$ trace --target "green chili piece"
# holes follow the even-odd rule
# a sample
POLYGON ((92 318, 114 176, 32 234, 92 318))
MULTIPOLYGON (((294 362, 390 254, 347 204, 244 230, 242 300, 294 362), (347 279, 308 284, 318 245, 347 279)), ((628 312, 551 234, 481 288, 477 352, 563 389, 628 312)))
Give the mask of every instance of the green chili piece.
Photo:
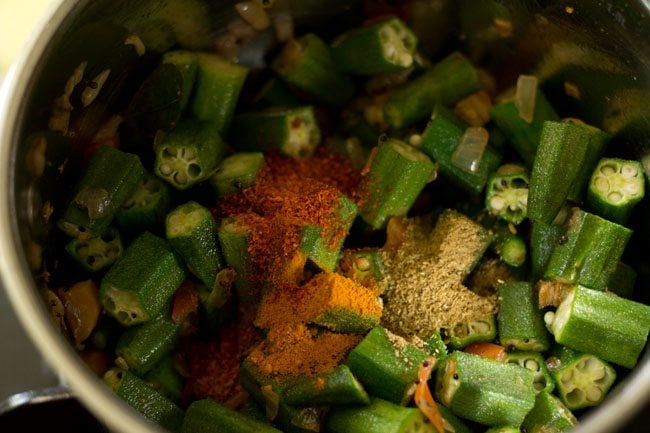
POLYGON ((96 272, 112 264, 121 256, 123 249, 119 232, 115 228, 109 227, 107 231, 98 237, 85 240, 81 239, 74 239, 67 244, 65 248, 72 258, 85 269, 90 272, 96 272))
POLYGON ((619 224, 626 224, 636 204, 643 199, 645 192, 645 180, 642 166, 640 162, 613 158, 604 158, 599 161, 589 183, 587 198, 587 204, 594 212, 603 217, 619 224))
POLYGON ((368 395, 361 384, 353 375, 346 365, 341 365, 330 372, 310 377, 302 377, 287 387, 284 391, 282 396, 287 404, 295 406, 332 405, 366 405, 370 402, 368 395))
POLYGON ((264 154, 260 152, 240 152, 227 157, 220 163, 215 172, 210 179, 210 183, 217 193, 218 198, 222 198, 236 194, 253 185, 264 164, 264 154))
POLYGON ((186 274, 178 259, 166 241, 146 231, 128 246, 121 257, 109 270, 102 280, 100 287, 100 299, 106 312, 117 319, 122 325, 129 326, 148 321, 160 313, 175 291, 185 278, 186 274))
POLYGON ((169 186, 159 178, 148 173, 146 173, 132 194, 124 202, 117 213, 116 219, 121 229, 133 234, 148 230, 156 230, 163 227, 165 218, 171 206, 171 196, 169 186))
POLYGON ((488 178, 485 205, 490 214, 494 215, 507 222, 517 225, 521 223, 527 216, 527 208, 529 184, 529 176, 526 170, 523 166, 516 164, 507 164, 498 168, 497 171, 488 178))
POLYGON ((231 141, 238 150, 247 151, 276 151, 295 159, 305 159, 311 156, 321 141, 321 133, 312 106, 304 106, 289 109, 274 107, 261 112, 240 114, 234 118, 231 129, 231 141))
POLYGON ((196 400, 188 407, 186 413, 180 432, 183 433, 280 433, 280 431, 265 423, 252 419, 245 415, 230 409, 224 407, 212 399, 196 400))
POLYGON ((195 121, 185 120, 176 129, 155 142, 154 149, 156 154, 155 169, 156 175, 163 179, 177 189, 182 190, 186 189, 193 185, 206 179, 212 174, 223 157, 225 152, 225 144, 221 138, 214 123, 203 123, 195 121))
POLYGON ((138 157, 107 146, 101 146, 92 157, 81 180, 75 189, 72 198, 67 206, 59 223, 59 227, 69 235, 81 239, 99 236, 106 230, 124 201, 129 197, 144 175, 144 169, 138 157))
POLYGON ((147 373, 142 379, 163 395, 173 401, 176 402, 180 401, 182 396, 183 383, 183 379, 175 367, 174 362, 173 355, 167 355, 152 368, 147 373))
POLYGON ((190 51, 178 50, 176 51, 169 51, 163 54, 162 61, 163 64, 170 64, 176 66, 182 77, 182 88, 180 96, 180 109, 181 111, 185 109, 189 101, 196 78, 198 67, 198 57, 196 53, 190 51))
POLYGON ((494 341, 496 337, 496 325, 494 316, 490 316, 484 319, 467 322, 461 322, 449 328, 440 329, 444 341, 448 341, 448 345, 455 350, 461 349, 473 343, 494 341))
POLYGON ((408 68, 413 64, 417 39, 408 27, 400 20, 396 18, 390 18, 372 25, 358 28, 348 31, 336 38, 332 44, 332 56, 339 69, 352 74, 365 76, 382 74, 399 71, 408 68))
POLYGON ((550 345, 548 334, 544 324, 543 313, 538 307, 538 303, 533 284, 526 282, 505 282, 498 287, 498 313, 497 317, 499 340, 503 346, 523 351, 531 351, 542 352, 547 350, 550 345))
POLYGON ((555 383, 547 368, 546 362, 540 352, 522 352, 516 351, 508 353, 507 362, 519 365, 532 371, 534 375, 534 379, 533 386, 536 393, 543 392, 552 392, 555 388, 555 383))
POLYGON ((528 414, 524 420, 522 426, 527 433, 541 433, 556 432, 560 433, 572 430, 575 425, 579 422, 567 407, 556 397, 547 392, 540 392, 536 398, 534 407, 528 414))
POLYGON ((650 327, 650 307, 608 293, 590 289, 577 285, 563 300, 555 312, 547 312, 544 317, 547 326, 557 342, 570 348, 594 355, 603 360, 633 369, 645 345, 650 327))

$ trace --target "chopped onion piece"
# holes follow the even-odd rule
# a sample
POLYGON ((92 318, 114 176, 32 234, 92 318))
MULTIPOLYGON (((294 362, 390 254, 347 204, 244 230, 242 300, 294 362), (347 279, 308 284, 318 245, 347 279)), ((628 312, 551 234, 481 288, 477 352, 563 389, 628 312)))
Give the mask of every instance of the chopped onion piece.
POLYGON ((532 123, 534 117, 538 85, 538 81, 535 76, 525 75, 520 75, 518 79, 515 98, 515 104, 518 110, 520 117, 528 123, 532 123))
POLYGON ((469 127, 462 136, 451 158, 453 164, 459 168, 470 173, 476 173, 479 169, 483 155, 488 143, 489 137, 488 131, 482 127, 469 127))
POLYGON ((235 8, 242 18, 252 26, 256 30, 260 31, 270 27, 270 22, 269 17, 261 4, 255 1, 245 1, 235 4, 235 8))

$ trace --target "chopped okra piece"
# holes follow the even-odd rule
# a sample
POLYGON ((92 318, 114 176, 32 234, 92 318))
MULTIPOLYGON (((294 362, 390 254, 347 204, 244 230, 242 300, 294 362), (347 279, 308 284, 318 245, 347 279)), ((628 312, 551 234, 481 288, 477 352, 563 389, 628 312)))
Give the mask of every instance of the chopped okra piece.
POLYGON ((353 136, 346 139, 339 136, 328 137, 325 143, 326 147, 332 152, 342 156, 350 162, 353 169, 360 171, 365 165, 370 155, 370 150, 363 146, 362 142, 356 137, 353 136))
POLYGON ((497 318, 499 339, 502 345, 518 350, 542 352, 547 350, 550 345, 549 337, 545 326, 542 312, 538 307, 538 301, 533 285, 527 282, 505 282, 498 287, 498 313, 497 318))
POLYGON ((571 410, 579 409, 600 404, 603 400, 616 378, 616 373, 610 365, 593 355, 581 353, 563 346, 557 346, 551 353, 547 361, 548 368, 557 385, 557 392, 565 405, 571 410))
POLYGON ((148 173, 146 173, 130 197, 126 199, 117 213, 116 219, 120 227, 130 233, 137 233, 147 230, 154 230, 163 226, 165 217, 171 206, 171 196, 169 186, 159 178, 148 173))
POLYGON ((479 194, 485 187, 489 174, 497 169, 501 158, 491 149, 487 148, 462 167, 454 160, 454 156, 460 147, 465 145, 463 138, 468 128, 455 114, 438 103, 434 109, 427 127, 423 133, 419 149, 439 164, 441 173, 462 188, 473 194, 479 194), (473 170, 466 168, 471 166, 473 170))
POLYGON ((458 416, 490 426, 514 425, 518 427, 535 404, 535 393, 533 385, 534 377, 533 372, 525 368, 472 354, 456 351, 446 358, 438 368, 436 383, 436 395, 440 402, 451 409, 458 416))
POLYGON ((448 345, 455 350, 461 349, 468 345, 473 343, 493 341, 496 337, 496 325, 494 316, 490 316, 484 319, 458 323, 452 327, 442 329, 441 334, 444 341, 448 341, 448 345))
POLYGON ((214 123, 204 123, 187 120, 182 123, 173 131, 163 136, 163 138, 155 142, 154 147, 156 155, 155 170, 156 175, 163 179, 177 189, 183 190, 208 178, 213 172, 225 154, 225 145, 218 132, 214 123))
POLYGON ((240 303, 256 303, 258 295, 253 282, 251 281, 252 273, 252 263, 250 254, 248 250, 248 246, 251 233, 249 227, 235 217, 223 219, 220 223, 218 230, 219 242, 226 264, 235 271, 236 275, 234 283, 240 303))
POLYGON ((384 228, 391 216, 404 216, 408 211, 430 178, 435 169, 435 165, 425 154, 401 141, 394 139, 388 139, 379 145, 375 155, 370 164, 369 170, 361 185, 363 197, 359 212, 361 217, 374 229, 384 228))
POLYGON ((532 169, 528 202, 528 216, 532 221, 551 224, 565 203, 570 192, 574 185, 581 182, 582 169, 589 148, 590 138, 590 133, 586 128, 572 123, 546 121, 543 127, 539 145, 532 169))
POLYGON ((394 130, 402 129, 427 118, 431 114, 431 109, 437 103, 444 106, 452 104, 479 89, 479 82, 477 72, 472 63, 459 52, 455 52, 450 55, 416 78, 410 81, 390 94, 381 108, 382 112, 380 122, 394 130))
POLYGON ((143 378, 147 383, 163 395, 175 402, 181 401, 183 384, 183 379, 175 367, 174 362, 173 355, 167 355, 152 368, 143 378))
POLYGON ((210 182, 220 199, 231 195, 235 195, 254 184, 260 171, 264 164, 264 154, 260 152, 240 152, 227 157, 220 163, 215 172, 210 178, 210 182))
POLYGON ((645 192, 645 180, 641 163, 637 161, 625 160, 613 158, 604 158, 599 161, 590 181, 587 196, 587 204, 594 212, 603 217, 619 224, 626 224, 636 204, 643 199, 645 192))
POLYGON ((562 301, 555 312, 547 312, 544 317, 548 329, 554 335, 556 342, 570 348, 594 355, 606 361, 632 369, 645 345, 650 327, 650 307, 645 305, 628 300, 609 293, 590 289, 580 286, 575 286, 562 301))
POLYGON ((539 222, 532 222, 530 246, 531 268, 532 274, 536 280, 542 277, 546 269, 554 248, 558 243, 562 237, 564 230, 562 226, 551 224, 547 224, 539 222))
POLYGON ((349 77, 337 70, 329 47, 324 41, 314 34, 307 34, 297 39, 292 39, 286 43, 278 57, 274 61, 272 66, 275 71, 283 80, 308 94, 317 100, 331 107, 339 107, 349 100, 354 93, 354 83, 349 77))
POLYGON ((69 235, 81 239, 88 239, 92 237, 99 236, 106 230, 121 206, 137 186, 144 175, 145 171, 138 157, 134 155, 106 146, 101 146, 92 157, 83 177, 76 188, 72 199, 67 206, 59 223, 60 228, 69 235))
POLYGON ((434 357, 438 360, 441 360, 447 357, 447 346, 444 341, 440 330, 436 330, 427 338, 422 339, 424 340, 426 350, 434 357))
POLYGON ((472 430, 448 408, 442 405, 438 404, 438 410, 441 414, 443 423, 444 431, 443 433, 472 433, 472 430))
POLYGON ((212 289, 219 286, 216 281, 218 272, 225 266, 218 248, 218 240, 216 223, 210 211, 196 202, 190 201, 176 208, 167 215, 166 222, 166 237, 168 241, 185 262, 189 271, 199 278, 208 288, 212 289))
POLYGON ((385 290, 386 282, 384 278, 382 260, 379 253, 379 250, 375 249, 366 248, 359 250, 344 250, 339 262, 339 272, 343 275, 364 286, 380 294, 385 290))
POLYGON ((148 321, 157 315, 169 301, 176 289, 185 278, 186 274, 179 260, 166 241, 146 231, 128 246, 121 257, 109 270, 102 280, 100 288, 100 298, 106 312, 117 319, 123 326, 129 326, 148 321))
POLYGON ((576 283, 597 290, 604 290, 616 268, 631 235, 632 231, 624 227, 591 214, 575 208, 566 223, 566 231, 562 238, 555 246, 551 255, 544 275, 544 279, 559 279, 560 281, 576 283))
POLYGON ((408 68, 413 64, 417 39, 408 27, 400 20, 396 18, 390 18, 372 25, 350 30, 336 38, 332 44, 332 55, 339 69, 352 74, 368 76, 398 71, 408 68))
POLYGON ((196 78, 198 67, 198 57, 196 53, 189 51, 178 50, 176 51, 169 51, 164 54, 162 58, 162 63, 174 65, 180 73, 182 78, 182 84, 180 98, 180 111, 184 110, 189 101, 196 78))
POLYGON ((621 297, 629 299, 631 298, 634 291, 637 276, 637 272, 630 266, 620 261, 611 275, 607 286, 607 290, 621 297))
POLYGON ((541 433, 554 432, 561 433, 570 431, 579 422, 571 412, 559 399, 548 392, 540 392, 536 398, 534 407, 528 414, 524 420, 522 426, 527 433, 541 433))
POLYGON ((546 361, 540 352, 524 352, 516 351, 508 353, 507 358, 507 362, 519 365, 532 371, 534 375, 534 379, 533 386, 536 393, 543 392, 552 392, 555 387, 555 383, 547 368, 546 361))
POLYGON ((74 239, 67 244, 65 248, 72 258, 84 268, 90 272, 96 272, 112 264, 121 256, 123 249, 119 232, 114 228, 110 228, 100 236, 88 239, 74 239))
POLYGON ((289 107, 295 107, 300 105, 300 101, 293 94, 287 86, 277 77, 272 77, 265 83, 259 92, 254 98, 254 102, 255 106, 268 107, 280 106, 289 107))
POLYGON ((361 384, 353 375, 346 365, 341 365, 330 372, 310 377, 303 377, 299 378, 293 383, 287 386, 283 393, 283 398, 289 405, 298 406, 323 405, 365 405, 369 404, 369 397, 361 384))
POLYGON ((353 407, 338 407, 331 410, 326 422, 327 431, 333 433, 435 433, 436 429, 425 417, 419 409, 403 407, 381 399, 372 397, 369 406, 353 407))
POLYGON ((231 141, 236 149, 244 151, 276 151, 295 159, 305 159, 310 158, 321 140, 321 133, 312 106, 303 106, 289 109, 275 107, 260 112, 240 114, 234 118, 231 128, 231 141))
POLYGON ((368 333, 358 346, 351 351, 345 363, 370 394, 401 405, 406 405, 410 401, 414 394, 419 365, 430 355, 409 342, 398 337, 381 327, 377 327, 368 333))
POLYGON ((529 182, 529 175, 524 167, 516 164, 507 164, 498 168, 496 172, 490 176, 487 182, 486 202, 486 209, 493 215, 497 216, 507 222, 517 225, 521 223, 527 216, 527 209, 529 182))
POLYGON ((243 414, 223 406, 211 399, 193 401, 187 409, 186 414, 181 429, 181 433, 280 433, 280 431, 270 425, 251 418, 243 414))
POLYGON ((117 364, 122 367, 140 376, 148 372, 172 350, 180 334, 181 326, 163 315, 161 315, 147 322, 140 326, 129 329, 123 334, 117 344, 116 353, 118 357, 117 364))
POLYGON ((202 121, 212 124, 217 132, 221 133, 227 130, 229 126, 238 101, 240 92, 249 71, 246 67, 230 62, 216 55, 207 53, 198 53, 198 70, 190 104, 195 117, 202 121))
POLYGON ((183 421, 184 413, 178 406, 162 395, 143 380, 128 371, 123 370, 119 368, 113 368, 104 375, 104 380, 114 392, 128 404, 141 413, 151 421, 172 432, 178 432, 183 421))
POLYGON ((528 166, 532 166, 535 157, 545 121, 559 121, 559 117, 544 95, 535 84, 532 90, 528 88, 533 81, 520 78, 516 89, 510 90, 505 94, 497 99, 498 103, 491 108, 492 119, 507 138, 519 155, 528 166), (523 104, 516 101, 524 99, 523 104), (529 110, 532 103, 533 111, 529 110), (532 118, 528 117, 532 114, 532 118))
POLYGON ((496 235, 492 244, 492 248, 502 261, 508 265, 514 267, 520 267, 526 263, 527 251, 527 245, 523 238, 516 233, 516 230, 512 229, 509 225, 498 223, 492 228, 496 235))
POLYGON ((512 427, 506 426, 504 427, 494 427, 489 429, 484 432, 486 433, 521 433, 521 430, 517 427, 512 427))

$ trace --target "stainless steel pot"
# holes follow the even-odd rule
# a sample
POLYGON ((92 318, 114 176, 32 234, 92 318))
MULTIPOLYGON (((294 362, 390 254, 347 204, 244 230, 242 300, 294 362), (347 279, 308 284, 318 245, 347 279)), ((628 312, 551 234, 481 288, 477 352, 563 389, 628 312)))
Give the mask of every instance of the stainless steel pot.
MULTIPOLYGON (((107 19, 127 27, 134 32, 149 32, 161 23, 152 23, 150 17, 169 7, 187 29, 192 27, 192 14, 183 0, 59 0, 40 23, 10 75, 6 78, 0 100, 0 186, 0 271, 14 307, 24 326, 40 351, 65 378, 74 392, 94 414, 116 431, 134 433, 159 431, 119 399, 86 367, 73 349, 54 326, 40 295, 28 262, 40 253, 41 229, 38 216, 42 205, 40 185, 26 167, 29 134, 45 128, 53 98, 66 82, 60 70, 67 62, 65 39, 82 25, 100 19, 107 19)), ((578 63, 578 67, 566 72, 571 81, 581 87, 582 106, 586 119, 600 125, 605 113, 612 129, 634 116, 636 128, 624 131, 628 139, 620 139, 616 144, 640 159, 650 154, 650 136, 642 131, 650 122, 648 116, 630 112, 650 103, 650 67, 650 6, 647 1, 609 1, 579 0, 571 2, 503 0, 505 4, 529 20, 530 27, 520 33, 522 43, 512 48, 511 70, 538 67, 541 74, 557 78, 565 63, 578 63), (639 104, 621 104, 630 94, 638 99, 639 104)), ((611 394, 603 405, 585 418, 577 432, 613 432, 650 399, 650 358, 647 352, 638 366, 611 394)), ((200 45, 234 14, 231 1, 207 1, 212 18, 209 33, 181 41, 191 45, 200 45)), ((326 11, 306 8, 311 2, 293 0, 293 6, 301 9, 299 20, 347 9, 347 1, 330 2, 326 11)), ((638 263, 645 269, 650 257, 646 247, 638 263)), ((442 0, 417 1, 430 4, 434 9, 447 2, 442 0)), ((560 93, 553 96, 557 103, 567 102, 560 93)), ((92 51, 92 41, 88 41, 88 51, 92 51)), ((650 157, 646 166, 650 170, 650 157)), ((647 235, 647 228, 640 233, 647 235)))

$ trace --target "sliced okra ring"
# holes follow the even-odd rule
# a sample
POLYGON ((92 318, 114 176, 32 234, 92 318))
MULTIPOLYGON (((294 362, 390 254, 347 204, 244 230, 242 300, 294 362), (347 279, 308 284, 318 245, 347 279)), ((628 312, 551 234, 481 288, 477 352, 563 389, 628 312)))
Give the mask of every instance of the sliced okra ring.
POLYGON ((264 154, 260 152, 240 152, 232 155, 224 159, 220 164, 214 174, 210 177, 210 182, 220 198, 236 194, 249 187, 254 184, 260 171, 264 164, 264 154))
POLYGON ((591 178, 587 196, 587 203, 595 212, 604 217, 620 224, 625 224, 637 203, 643 199, 645 192, 645 181, 641 162, 611 158, 605 158, 600 160, 591 178))
POLYGON ((117 221, 121 228, 133 233, 137 233, 147 230, 152 230, 157 228, 162 225, 165 216, 169 210, 171 203, 171 198, 169 186, 157 177, 147 173, 129 198, 123 204, 116 216, 117 221))
POLYGON ((115 228, 110 228, 99 237, 87 239, 74 239, 66 245, 66 250, 73 258, 78 263, 87 270, 91 272, 95 272, 113 264, 122 253, 122 245, 119 233, 115 228))
POLYGON ((514 164, 507 164, 498 168, 496 173, 489 178, 487 184, 486 203, 486 207, 490 213, 512 224, 517 225, 523 221, 527 215, 527 207, 529 183, 529 177, 524 167, 514 164))
POLYGON ((380 255, 378 249, 373 249, 367 248, 360 250, 345 250, 342 255, 339 261, 339 271, 343 275, 364 286, 380 293, 384 291, 386 283, 383 274, 383 267, 380 255))
POLYGON ((470 344, 480 342, 489 342, 494 340, 496 336, 496 325, 494 316, 490 316, 484 319, 467 322, 460 322, 450 328, 440 330, 444 340, 448 341, 449 346, 456 350, 461 349, 470 344))
POLYGON ((548 370, 544 358, 540 352, 520 352, 516 351, 508 353, 508 357, 507 362, 519 365, 532 371, 534 375, 534 380, 533 384, 536 394, 543 391, 552 392, 555 387, 555 383, 548 370))

